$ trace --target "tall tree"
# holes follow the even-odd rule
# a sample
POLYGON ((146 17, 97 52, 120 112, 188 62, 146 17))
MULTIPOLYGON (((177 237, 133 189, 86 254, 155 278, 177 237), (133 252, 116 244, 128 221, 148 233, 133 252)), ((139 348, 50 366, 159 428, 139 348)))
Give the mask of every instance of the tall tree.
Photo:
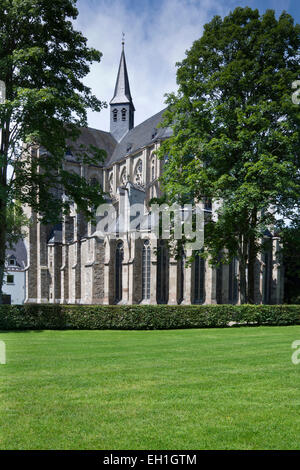
MULTIPOLYGON (((79 210, 90 216, 93 205, 102 201, 102 192, 99 186, 91 185, 78 175, 68 172, 64 166, 64 160, 67 149, 78 136, 80 132, 80 127, 87 125, 86 118, 87 107, 99 112, 103 105, 81 81, 88 74, 91 62, 100 61, 101 53, 87 46, 87 41, 81 32, 75 30, 72 21, 77 18, 76 0, 0 0, 0 79, 6 86, 6 98, 0 105, 0 118, 1 136, 0 161, 1 170, 0 181, 0 295, 2 291, 6 244, 11 237, 12 206, 17 199, 18 204, 30 205, 44 223, 57 221, 69 208, 71 202, 75 202, 79 210), (43 150, 36 154, 37 147, 43 150), (63 192, 66 197, 61 198, 63 192)), ((98 163, 104 157, 104 152, 94 149, 82 148, 76 159, 85 163, 98 163)))
POLYGON ((205 196, 213 199, 216 205, 216 217, 207 222, 205 229, 205 249, 213 263, 217 264, 223 251, 223 261, 227 262, 235 256, 239 261, 239 279, 242 302, 254 302, 254 271, 256 255, 264 249, 261 240, 265 229, 273 224, 278 216, 292 215, 299 206, 300 186, 299 159, 300 140, 299 127, 299 107, 292 102, 292 84, 299 76, 300 25, 295 25, 292 17, 284 11, 277 20, 273 10, 268 10, 261 16, 257 10, 238 7, 222 20, 218 15, 209 23, 205 25, 202 37, 194 43, 183 61, 177 64, 178 93, 169 94, 167 98, 168 107, 163 124, 173 128, 173 136, 161 145, 160 156, 169 155, 163 177, 164 187, 170 201, 184 201, 192 197, 199 201, 205 196))

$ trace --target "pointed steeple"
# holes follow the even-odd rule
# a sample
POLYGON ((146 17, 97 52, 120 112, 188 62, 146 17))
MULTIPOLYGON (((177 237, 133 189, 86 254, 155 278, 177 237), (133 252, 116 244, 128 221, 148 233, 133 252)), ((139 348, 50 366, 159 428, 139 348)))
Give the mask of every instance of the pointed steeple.
POLYGON ((124 39, 122 42, 122 49, 119 68, 113 97, 109 104, 132 103, 132 99, 130 91, 129 81, 128 76, 125 56, 124 47, 124 39))
POLYGON ((131 96, 127 69, 124 48, 124 35, 123 33, 122 45, 122 49, 118 73, 113 97, 110 102, 111 112, 111 132, 119 142, 125 134, 134 127, 134 112, 135 110, 131 96))

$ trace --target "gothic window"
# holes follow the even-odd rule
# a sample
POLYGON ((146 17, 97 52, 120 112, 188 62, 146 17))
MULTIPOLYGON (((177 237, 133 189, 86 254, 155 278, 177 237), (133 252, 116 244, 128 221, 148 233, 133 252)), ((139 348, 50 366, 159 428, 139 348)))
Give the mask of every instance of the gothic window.
POLYGON ((92 177, 90 181, 90 185, 92 186, 96 186, 98 185, 98 181, 96 177, 92 177))
POLYGON ((228 284, 228 299, 229 303, 236 303, 238 298, 238 291, 237 270, 237 262, 235 257, 230 263, 229 265, 228 284))
POLYGON ((118 112, 117 109, 114 109, 113 112, 113 121, 116 122, 117 122, 117 116, 118 112))
POLYGON ((116 249, 115 268, 115 299, 116 303, 121 301, 122 299, 122 283, 123 266, 122 266, 124 254, 123 242, 121 240, 117 245, 116 249))
POLYGON ((205 298, 205 261, 198 253, 195 257, 194 264, 194 303, 197 304, 201 304, 204 302, 205 298))
POLYGON ((142 258, 142 299, 145 300, 149 300, 150 298, 150 288, 151 266, 151 259, 150 244, 149 240, 145 240, 143 245, 142 258))
POLYGON ((124 108, 122 108, 121 113, 122 117, 122 121, 126 121, 126 109, 124 108))
POLYGON ((111 193, 113 193, 113 175, 112 172, 109 176, 108 185, 110 194, 111 193))
POLYGON ((272 271, 272 262, 271 251, 266 251, 264 254, 264 261, 265 267, 264 265, 263 282, 263 303, 266 304, 270 304, 271 300, 271 293, 272 271))
POLYGON ((126 169, 124 168, 121 173, 120 180, 120 184, 123 186, 125 186, 127 181, 126 169))
POLYGON ((140 186, 142 186, 143 185, 142 180, 142 173, 143 169, 142 160, 138 160, 138 161, 135 168, 134 177, 134 183, 140 186))
POLYGON ((153 181, 155 178, 155 161, 156 160, 152 159, 151 166, 151 180, 153 181))
POLYGON ((204 198, 204 207, 205 211, 211 211, 212 209, 212 202, 210 198, 204 198))
POLYGON ((183 249, 182 248, 181 255, 179 262, 179 272, 180 278, 179 283, 180 281, 179 288, 179 299, 178 299, 180 303, 184 300, 184 280, 185 262, 185 254, 183 249))
POLYGON ((167 277, 168 275, 168 259, 167 248, 164 240, 161 240, 158 247, 157 252, 157 302, 160 304, 166 304, 168 301, 168 291, 167 293, 168 281, 167 277))

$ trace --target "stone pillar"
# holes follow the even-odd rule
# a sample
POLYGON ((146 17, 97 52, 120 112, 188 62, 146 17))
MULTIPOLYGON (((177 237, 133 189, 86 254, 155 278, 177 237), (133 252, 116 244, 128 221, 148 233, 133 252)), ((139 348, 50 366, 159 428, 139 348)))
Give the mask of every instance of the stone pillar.
POLYGON ((61 277, 61 303, 68 303, 70 294, 69 289, 69 244, 73 241, 74 233, 74 224, 73 217, 69 216, 64 216, 62 226, 62 254, 61 277))
POLYGON ((47 227, 38 221, 37 224, 37 303, 47 303, 49 299, 49 283, 48 268, 47 231, 47 227))
POLYGON ((168 304, 171 305, 177 305, 178 303, 179 296, 178 287, 178 262, 174 257, 170 257, 169 260, 169 289, 168 304))
POLYGON ((115 271, 115 254, 116 240, 110 240, 107 238, 104 243, 104 291, 103 304, 113 304, 115 297, 115 281, 114 277, 115 271), (111 255, 114 254, 114 256, 111 255))
MULTIPOLYGON (((183 294, 183 299, 181 304, 184 305, 189 305, 192 303, 193 295, 193 287, 192 283, 193 277, 193 268, 192 264, 188 264, 190 265, 185 265, 184 270, 183 294)), ((186 256, 188 258, 193 254, 189 251, 187 251, 186 256)))
POLYGON ((158 239, 154 238, 151 241, 151 284, 150 303, 153 304, 157 304, 157 250, 157 240, 158 239))
POLYGON ((205 282, 205 304, 216 304, 217 302, 217 272, 216 268, 210 265, 208 261, 206 261, 205 282))
POLYGON ((131 261, 130 258, 130 242, 127 240, 123 240, 123 247, 124 253, 122 267, 122 298, 121 303, 124 304, 128 304, 129 302, 129 274, 131 261))
POLYGON ((135 238, 134 233, 131 236, 131 255, 128 263, 129 277, 129 283, 128 304, 134 304, 142 302, 142 255, 143 241, 139 238, 135 238))
POLYGON ((280 244, 280 239, 277 237, 273 237, 272 242, 272 257, 273 261, 272 272, 272 279, 271 302, 273 304, 278 304, 282 303, 283 299, 283 269, 281 257, 280 252, 281 249, 280 244))
MULTIPOLYGON (((26 242, 27 250, 27 263, 28 265, 26 271, 26 290, 25 303, 36 303, 37 301, 37 252, 38 248, 37 243, 37 219, 36 214, 31 213, 31 224, 27 230, 26 242)), ((30 214, 27 215, 30 216, 30 214)))

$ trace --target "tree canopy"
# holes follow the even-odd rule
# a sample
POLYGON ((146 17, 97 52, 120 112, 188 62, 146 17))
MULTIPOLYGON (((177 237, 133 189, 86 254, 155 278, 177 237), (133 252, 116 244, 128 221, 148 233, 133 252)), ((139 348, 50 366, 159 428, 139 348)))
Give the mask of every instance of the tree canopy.
MULTIPOLYGON (((18 204, 30 206, 45 223, 56 221, 68 210, 71 203, 75 202, 79 210, 90 216, 94 205, 102 201, 102 192, 100 186, 91 185, 82 177, 67 170, 64 161, 67 149, 78 136, 82 127, 87 125, 87 108, 100 112, 103 105, 82 82, 94 61, 99 62, 101 58, 101 52, 87 46, 87 40, 80 31, 74 30, 74 22, 78 14, 75 0, 0 0, 0 80, 4 82, 6 89, 6 98, 0 106, 1 145, 0 154, 0 288, 2 284, 6 242, 9 237, 10 224, 9 207, 17 200, 18 204), (42 152, 36 153, 37 147, 42 152)), ((104 152, 95 148, 82 148, 76 157, 83 163, 99 164, 104 156, 104 152)))
POLYGON ((284 11, 277 20, 273 10, 268 10, 261 16, 257 10, 238 7, 223 19, 216 15, 204 28, 202 37, 194 43, 183 61, 177 64, 178 92, 169 94, 167 98, 168 107, 163 125, 173 127, 173 136, 164 142, 159 151, 160 156, 169 155, 162 178, 168 201, 179 201, 183 203, 192 197, 198 202, 204 197, 213 198, 216 215, 208 221, 205 227, 205 249, 212 263, 217 264, 220 260, 220 252, 225 263, 237 256, 239 262, 239 278, 242 302, 254 302, 254 267, 257 254, 263 249, 262 236, 267 227, 273 227, 279 217, 294 217, 299 208, 300 191, 299 155, 300 143, 299 124, 300 118, 299 107, 292 102, 292 84, 299 76, 300 25, 295 25, 292 17, 284 11))

